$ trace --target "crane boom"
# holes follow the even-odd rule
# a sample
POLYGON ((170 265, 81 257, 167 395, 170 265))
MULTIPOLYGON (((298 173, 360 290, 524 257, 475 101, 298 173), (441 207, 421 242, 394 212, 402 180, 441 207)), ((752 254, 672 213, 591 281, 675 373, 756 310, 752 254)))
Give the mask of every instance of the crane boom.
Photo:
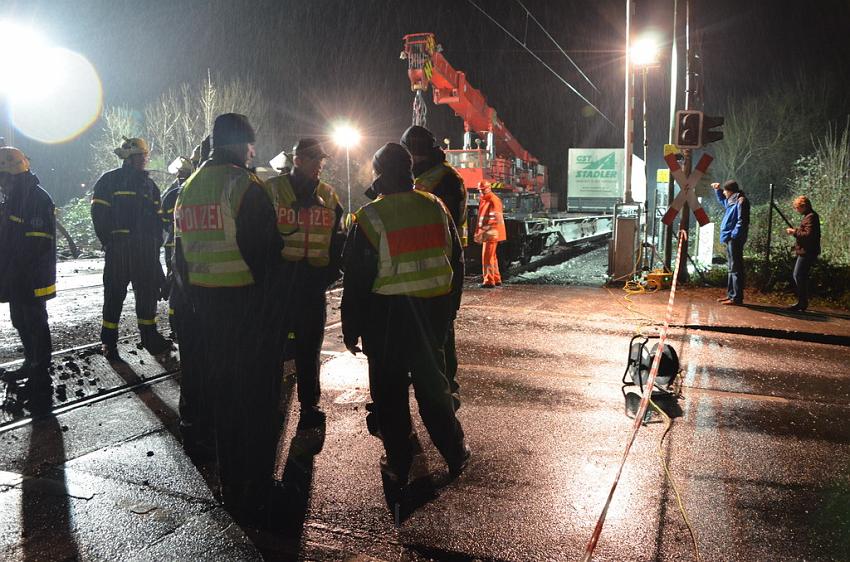
POLYGON ((496 110, 488 105, 485 96, 467 81, 465 73, 454 68, 442 54, 442 47, 437 44, 433 33, 418 33, 404 36, 404 50, 401 56, 408 61, 408 75, 412 90, 418 94, 414 105, 415 123, 417 114, 424 115, 420 93, 432 88, 434 104, 447 104, 464 123, 464 145, 462 151, 448 151, 450 159, 465 180, 473 180, 479 175, 482 179, 500 182, 507 190, 537 192, 544 191, 546 186, 546 171, 536 158, 528 152, 510 132, 497 115, 496 110), (486 140, 486 150, 472 148, 472 137, 470 133, 475 133, 482 139, 486 140), (481 174, 471 174, 471 169, 481 169, 481 174))

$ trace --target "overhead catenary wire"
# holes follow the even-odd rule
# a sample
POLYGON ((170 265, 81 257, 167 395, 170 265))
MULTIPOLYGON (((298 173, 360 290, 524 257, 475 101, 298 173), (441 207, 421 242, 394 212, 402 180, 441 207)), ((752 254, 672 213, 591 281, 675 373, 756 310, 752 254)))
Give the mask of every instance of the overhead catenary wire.
POLYGON ((468 2, 510 37, 514 41, 521 46, 532 56, 553 74, 574 93, 612 126, 617 127, 604 113, 583 95, 571 84, 559 74, 548 64, 544 61, 533 51, 527 48, 524 43, 496 20, 473 0, 468 0, 468 2))
POLYGON ((526 12, 527 17, 530 17, 550 40, 586 81, 599 93, 599 90, 586 74, 582 70, 579 66, 566 52, 542 24, 530 11, 523 3, 521 0, 516 0, 517 2, 526 12))

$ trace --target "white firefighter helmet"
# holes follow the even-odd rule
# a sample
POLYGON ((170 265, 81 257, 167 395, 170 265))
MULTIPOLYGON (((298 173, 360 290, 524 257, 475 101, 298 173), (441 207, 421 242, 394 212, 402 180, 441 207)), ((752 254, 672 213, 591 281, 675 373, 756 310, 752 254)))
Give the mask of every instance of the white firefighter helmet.
POLYGON ((293 154, 283 151, 269 161, 271 167, 279 172, 285 172, 290 171, 294 168, 293 154))
POLYGON ((183 156, 178 156, 175 160, 170 163, 167 169, 170 174, 181 176, 189 176, 193 172, 194 168, 190 159, 183 156))

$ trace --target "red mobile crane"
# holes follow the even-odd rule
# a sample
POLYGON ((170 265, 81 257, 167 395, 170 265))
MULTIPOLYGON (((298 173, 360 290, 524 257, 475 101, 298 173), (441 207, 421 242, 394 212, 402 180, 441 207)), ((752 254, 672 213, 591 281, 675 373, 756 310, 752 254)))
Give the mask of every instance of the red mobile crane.
POLYGON ((495 110, 488 105, 483 94, 467 82, 465 73, 454 69, 442 54, 442 47, 437 44, 433 32, 404 35, 404 50, 400 57, 408 62, 408 74, 412 90, 417 93, 414 102, 414 124, 425 126, 425 102, 423 94, 433 85, 433 103, 449 105, 464 122, 464 141, 462 150, 447 150, 447 159, 461 175, 468 189, 474 189, 481 180, 490 181, 497 191, 517 194, 533 193, 536 204, 528 205, 517 202, 515 209, 520 212, 542 210, 539 195, 547 191, 547 169, 520 144, 498 117, 495 110), (472 147, 473 142, 472 133, 477 133, 476 148, 472 147))

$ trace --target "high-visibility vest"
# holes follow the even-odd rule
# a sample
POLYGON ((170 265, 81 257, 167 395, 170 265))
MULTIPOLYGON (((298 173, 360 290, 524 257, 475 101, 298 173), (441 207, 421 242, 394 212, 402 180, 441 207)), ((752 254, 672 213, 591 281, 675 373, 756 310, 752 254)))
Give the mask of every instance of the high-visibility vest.
POLYGON ((453 273, 450 259, 452 247, 448 224, 450 219, 447 210, 437 197, 424 192, 412 190, 383 196, 356 211, 356 220, 372 245, 378 250, 379 258, 378 272, 372 288, 373 293, 385 295, 405 295, 419 297, 433 297, 448 294, 451 289, 453 273))
POLYGON ((251 183, 263 184, 256 176, 247 170, 234 165, 207 165, 200 169, 187 180, 178 197, 175 207, 175 236, 180 238, 184 257, 187 263, 189 283, 196 286, 209 287, 239 287, 252 285, 254 280, 249 267, 242 256, 236 240, 236 220, 243 197, 251 183))
POLYGON ((329 255, 336 215, 336 209, 339 204, 338 198, 333 188, 327 184, 320 182, 315 191, 317 204, 296 210, 293 206, 296 196, 289 177, 285 174, 270 179, 266 182, 267 188, 271 191, 277 216, 277 227, 284 240, 282 256, 287 261, 298 261, 306 258, 309 264, 317 268, 329 265, 329 255))
MULTIPOLYGON (((431 168, 415 178, 414 183, 417 190, 433 193, 437 186, 446 174, 451 173, 456 176, 460 184, 465 192, 464 182, 457 172, 451 165, 446 162, 443 162, 431 168)), ((468 240, 468 223, 466 209, 466 204, 460 217, 460 224, 456 224, 461 241, 463 247, 467 246, 468 240)), ((466 192, 462 194, 464 203, 466 202, 466 192)))

